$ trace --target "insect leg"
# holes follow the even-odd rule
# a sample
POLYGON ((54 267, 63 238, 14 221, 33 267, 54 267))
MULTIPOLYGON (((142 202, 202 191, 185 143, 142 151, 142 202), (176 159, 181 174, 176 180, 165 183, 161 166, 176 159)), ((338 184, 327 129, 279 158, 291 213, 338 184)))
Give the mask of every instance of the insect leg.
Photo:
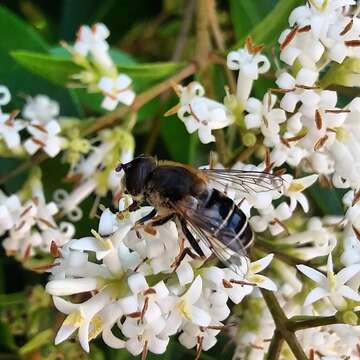
POLYGON ((150 225, 154 227, 162 225, 166 223, 174 218, 174 214, 170 214, 170 215, 162 217, 156 220, 153 220, 150 225))
POLYGON ((182 230, 185 236, 189 242, 192 247, 195 251, 200 257, 204 257, 205 256, 201 248, 189 229, 187 228, 186 221, 182 219, 180 219, 180 222, 182 230))
POLYGON ((136 222, 136 225, 143 225, 146 221, 150 220, 156 216, 157 212, 156 208, 155 210, 154 208, 151 212, 140 219, 136 222))

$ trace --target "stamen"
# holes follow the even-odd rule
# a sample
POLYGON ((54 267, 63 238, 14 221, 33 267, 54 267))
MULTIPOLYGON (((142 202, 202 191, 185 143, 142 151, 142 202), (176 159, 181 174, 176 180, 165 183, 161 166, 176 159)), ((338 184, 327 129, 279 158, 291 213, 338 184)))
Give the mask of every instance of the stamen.
POLYGON ((281 138, 280 140, 283 144, 289 148, 291 148, 290 144, 289 143, 285 138, 281 138))
POLYGON ((222 281, 224 288, 233 288, 233 285, 230 283, 231 282, 225 279, 222 280, 222 281))
POLYGON ((349 113, 352 111, 348 109, 327 109, 326 108, 325 113, 332 113, 336 114, 343 113, 349 113))
POLYGON ((146 360, 148 352, 148 341, 145 341, 144 343, 143 352, 142 350, 141 360, 146 360))
POLYGON ((201 124, 201 121, 194 112, 192 108, 191 104, 189 104, 190 113, 192 114, 196 121, 200 122, 201 124))
POLYGON ((304 26, 298 29, 298 33, 302 33, 307 32, 311 30, 311 25, 308 25, 304 26))
POLYGON ((355 235, 358 240, 360 241, 360 230, 358 229, 353 225, 352 224, 352 228, 355 235))
POLYGON ((307 134, 307 132, 305 132, 305 133, 294 136, 293 137, 285 138, 283 139, 287 142, 293 142, 303 139, 307 134))
POLYGON ((271 88, 269 89, 271 93, 287 93, 297 90, 294 88, 290 89, 276 88, 271 88))
POLYGON ((352 206, 354 206, 360 199, 360 189, 358 190, 354 193, 354 198, 352 202, 352 206))
POLYGON ((135 267, 134 272, 137 272, 142 264, 143 264, 149 259, 146 257, 135 267))
POLYGON ((253 41, 250 35, 246 39, 245 44, 247 49, 250 54, 255 55, 258 53, 259 53, 264 49, 265 45, 261 44, 257 45, 254 45, 253 41))
POLYGON ((32 208, 32 205, 30 205, 20 214, 20 218, 25 216, 32 208))
POLYGON ((356 47, 360 46, 360 40, 354 39, 356 40, 351 40, 345 41, 345 45, 349 47, 356 47))
POLYGON ((147 288, 149 289, 145 290, 143 294, 145 295, 156 294, 156 290, 153 288, 147 288))
POLYGON ((202 352, 203 346, 203 341, 204 337, 202 336, 197 336, 197 350, 195 360, 199 360, 202 352))
POLYGON ((328 139, 328 135, 324 135, 324 136, 317 140, 314 146, 314 151, 319 151, 324 145, 328 139))
POLYGON ((37 216, 36 220, 39 222, 44 224, 50 228, 55 229, 57 229, 57 226, 51 223, 47 220, 42 218, 38 218, 37 216))
POLYGON ((286 37, 282 44, 280 45, 280 49, 282 50, 286 47, 292 42, 296 35, 299 29, 299 27, 297 26, 295 26, 286 37))
POLYGON ((352 18, 349 22, 340 33, 339 35, 342 36, 344 35, 352 29, 353 24, 353 20, 352 18))
POLYGON ((244 285, 253 286, 257 286, 257 284, 241 280, 230 279, 229 282, 232 283, 244 286, 244 285))
POLYGON ((31 244, 29 244, 26 249, 24 255, 23 260, 21 261, 26 262, 30 256, 31 250, 31 244))
POLYGON ((315 110, 315 123, 318 130, 320 130, 321 129, 323 125, 323 120, 320 112, 317 108, 317 110, 315 110))
POLYGON ((35 138, 32 138, 32 140, 33 142, 41 147, 45 147, 46 144, 43 142, 35 138))
POLYGON ((309 90, 317 90, 321 88, 318 86, 311 86, 296 84, 295 87, 300 89, 309 90))
POLYGON ((141 315, 140 319, 141 323, 144 323, 144 317, 148 308, 149 302, 149 297, 145 297, 144 303, 141 313, 141 315))
POLYGON ((14 121, 15 117, 21 112, 18 110, 14 110, 16 111, 12 111, 9 115, 8 119, 3 123, 8 126, 12 126, 14 125, 14 121))
POLYGON ((28 125, 30 126, 37 129, 42 132, 46 134, 49 132, 45 129, 45 127, 44 126, 37 124, 32 124, 28 125))
POLYGON ((51 242, 50 249, 50 253, 54 258, 58 258, 61 254, 57 245, 55 241, 54 240, 51 242))
POLYGON ((138 312, 135 312, 127 314, 128 317, 136 319, 136 318, 140 318, 142 313, 141 311, 136 311, 138 312))

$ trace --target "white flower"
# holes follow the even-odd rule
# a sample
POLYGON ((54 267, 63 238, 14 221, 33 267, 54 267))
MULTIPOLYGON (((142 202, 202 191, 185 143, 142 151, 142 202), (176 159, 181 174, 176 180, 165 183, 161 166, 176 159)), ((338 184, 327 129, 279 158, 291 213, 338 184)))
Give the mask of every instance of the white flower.
POLYGON ((81 26, 77 35, 77 39, 75 43, 74 48, 75 53, 85 57, 90 52, 95 62, 102 67, 107 68, 113 67, 113 63, 108 53, 109 46, 106 40, 110 33, 106 26, 101 23, 97 23, 90 28, 89 26, 81 26))
POLYGON ((220 103, 203 96, 204 91, 200 84, 196 83, 191 83, 186 87, 179 87, 180 97, 180 106, 177 112, 178 116, 184 123, 188 132, 191 133, 198 131, 199 138, 202 143, 207 143, 215 141, 215 137, 211 134, 213 129, 220 129, 229 126, 233 121, 233 119, 226 107, 220 103))
POLYGON ((248 44, 247 48, 238 49, 237 51, 233 51, 228 54, 227 59, 227 65, 229 69, 239 71, 237 82, 237 97, 241 104, 244 106, 250 94, 252 87, 253 80, 257 79, 259 74, 266 73, 270 68, 270 63, 266 56, 260 54, 250 49, 248 44))
POLYGON ((317 174, 307 176, 302 178, 293 179, 291 175, 287 174, 283 175, 284 183, 284 195, 290 197, 290 211, 294 211, 298 202, 302 207, 305 213, 309 211, 309 205, 308 201, 306 197, 302 192, 316 182, 318 178, 317 174))
POLYGON ((245 124, 247 129, 260 128, 262 133, 265 138, 264 144, 268 146, 272 146, 279 142, 279 138, 280 124, 286 121, 286 115, 284 110, 276 108, 274 108, 277 99, 275 95, 269 95, 268 93, 264 95, 262 103, 256 98, 251 98, 247 100, 246 110, 249 114, 245 116, 245 124))
MULTIPOLYGON (((6 86, 2 85, 0 85, 0 107, 6 105, 11 101, 11 95, 9 90, 6 86)), ((2 113, 0 108, 0 114, 2 113)))
POLYGON ((79 341, 82 347, 86 352, 90 352, 89 344, 89 340, 95 337, 100 331, 98 322, 102 320, 96 316, 105 306, 109 301, 109 297, 102 293, 98 293, 86 301, 80 304, 74 304, 56 296, 53 298, 55 307, 60 311, 67 315, 55 338, 55 344, 59 344, 65 340, 77 330, 78 330, 78 335, 79 341))
POLYGON ((16 113, 9 114, 5 114, 0 112, 0 139, 3 139, 6 145, 10 149, 15 149, 20 146, 21 139, 19 133, 25 126, 24 122, 20 120, 15 120, 16 113))
POLYGON ((165 332, 170 335, 175 334, 184 321, 185 322, 189 321, 197 325, 206 327, 210 324, 211 318, 209 314, 205 310, 195 305, 200 298, 202 293, 202 280, 201 276, 197 276, 187 291, 182 296, 175 300, 174 306, 167 321, 165 332))
POLYGON ((275 208, 272 204, 268 207, 264 209, 259 209, 260 215, 255 215, 250 218, 250 223, 254 231, 259 232, 264 232, 268 227, 272 235, 278 235, 285 230, 284 226, 282 221, 289 219, 292 215, 292 211, 289 206, 289 205, 284 202, 275 208))
POLYGON ((345 298, 357 301, 360 301, 360 295, 350 287, 344 284, 360 272, 360 264, 351 265, 341 270, 336 274, 334 274, 333 267, 332 256, 330 252, 328 259, 327 266, 327 277, 320 272, 306 265, 297 265, 297 269, 319 285, 316 288, 310 291, 305 300, 304 307, 324 298, 329 298, 334 307, 340 310, 346 308, 346 303, 345 298))
POLYGON ((48 96, 44 95, 38 95, 34 97, 27 97, 25 106, 22 111, 22 114, 24 118, 42 125, 44 125, 55 119, 59 114, 59 104, 55 100, 51 100, 48 96))
POLYGON ((286 92, 281 100, 280 105, 285 111, 290 112, 294 112, 296 105, 300 102, 309 106, 318 103, 319 98, 315 91, 311 89, 314 85, 318 77, 318 72, 313 70, 302 68, 297 74, 295 78, 288 73, 282 73, 277 77, 276 84, 281 88, 288 92, 286 92))
POLYGON ((104 100, 102 102, 101 106, 107 110, 114 110, 119 102, 129 106, 132 104, 135 98, 135 93, 131 89, 132 79, 128 76, 124 74, 121 74, 115 79, 105 76, 101 78, 97 86, 102 91, 105 96, 104 100))
POLYGON ((316 217, 313 217, 308 221, 306 230, 301 232, 297 232, 281 239, 281 243, 290 244, 294 247, 294 252, 300 255, 301 258, 307 260, 313 258, 315 253, 318 256, 326 256, 334 249, 337 243, 337 238, 336 234, 332 229, 331 224, 341 221, 339 218, 333 219, 333 222, 328 222, 326 218, 322 220, 316 217))
POLYGON ((152 352, 156 354, 161 354, 165 352, 169 341, 168 337, 161 334, 162 331, 166 325, 165 319, 161 318, 157 319, 157 321, 150 323, 146 323, 144 324, 135 319, 127 317, 124 323, 121 327, 123 334, 129 338, 126 342, 126 347, 129 352, 134 356, 138 355, 144 351, 150 350, 152 352))
POLYGON ((32 121, 27 127, 27 131, 31 134, 31 138, 30 138, 24 142, 24 146, 27 152, 31 155, 35 153, 40 149, 47 153, 50 157, 55 157, 61 150, 62 144, 63 146, 64 139, 58 135, 61 131, 60 125, 56 120, 52 120, 45 125, 37 121, 32 121))
POLYGON ((6 196, 0 191, 0 233, 1 235, 14 226, 21 212, 21 203, 17 195, 12 195, 8 197, 6 196))
POLYGON ((312 69, 316 69, 316 64, 320 59, 325 50, 325 48, 321 42, 317 38, 316 40, 310 30, 300 32, 296 29, 285 29, 281 34, 278 41, 281 47, 280 59, 289 65, 293 66, 295 60, 299 60, 300 64, 305 67, 312 69))

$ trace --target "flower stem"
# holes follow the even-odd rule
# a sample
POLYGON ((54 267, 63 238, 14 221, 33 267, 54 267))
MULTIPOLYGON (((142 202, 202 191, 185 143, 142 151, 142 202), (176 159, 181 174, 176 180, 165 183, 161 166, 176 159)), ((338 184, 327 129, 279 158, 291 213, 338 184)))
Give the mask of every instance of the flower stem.
MULTIPOLYGON (((296 331, 310 328, 323 326, 335 324, 341 324, 344 322, 335 315, 331 315, 333 316, 295 316, 289 319, 288 326, 288 327, 294 331, 296 331)), ((360 316, 360 311, 355 312, 355 313, 359 318, 360 316)))
POLYGON ((282 309, 273 292, 263 289, 261 289, 262 294, 264 299, 276 325, 276 329, 274 333, 274 337, 280 338, 279 339, 272 340, 270 346, 268 354, 268 359, 278 359, 280 354, 281 344, 277 344, 281 342, 281 338, 286 341, 296 359, 299 360, 306 360, 308 359, 297 339, 294 332, 288 328, 288 319, 282 309), (274 351, 275 349, 275 354, 270 353, 270 350, 274 351))
POLYGON ((272 338, 270 344, 266 357, 266 360, 275 360, 279 358, 284 340, 281 335, 281 333, 277 330, 275 330, 272 338))

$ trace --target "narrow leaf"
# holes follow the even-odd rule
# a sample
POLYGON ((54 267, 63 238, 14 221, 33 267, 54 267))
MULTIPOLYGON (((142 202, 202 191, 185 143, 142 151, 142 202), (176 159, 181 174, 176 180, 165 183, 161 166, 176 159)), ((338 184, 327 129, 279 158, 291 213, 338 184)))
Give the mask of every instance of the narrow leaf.
POLYGON ((21 65, 27 69, 34 74, 41 76, 54 83, 60 85, 64 85, 70 80, 70 76, 80 72, 81 68, 70 60, 62 58, 57 58, 53 56, 45 54, 36 53, 27 51, 14 51, 10 53, 17 63, 21 65))

